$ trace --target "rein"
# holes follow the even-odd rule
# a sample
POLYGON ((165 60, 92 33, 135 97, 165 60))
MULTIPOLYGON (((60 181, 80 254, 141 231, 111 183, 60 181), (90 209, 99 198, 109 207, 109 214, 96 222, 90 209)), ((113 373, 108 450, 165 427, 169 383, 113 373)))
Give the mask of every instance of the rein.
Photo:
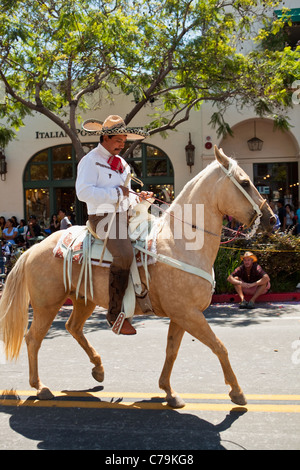
MULTIPOLYGON (((163 209, 152 202, 151 202, 143 196, 131 190, 129 192, 133 194, 138 197, 148 201, 149 204, 154 206, 159 210, 164 213, 168 213, 170 216, 179 221, 182 223, 189 225, 194 229, 203 231, 213 236, 219 237, 220 236, 216 234, 205 229, 198 227, 195 225, 181 219, 173 214, 166 212, 169 210, 167 209, 163 209)), ((235 233, 235 236, 231 239, 225 242, 220 242, 220 244, 225 244, 229 243, 234 240, 240 235, 247 236, 241 232, 242 227, 244 226, 240 226, 237 231, 235 230, 227 228, 229 230, 234 233, 235 233)), ((172 205, 168 203, 153 196, 150 198, 154 200, 167 205, 170 207, 172 205)))
MULTIPOLYGON (((247 239, 251 238, 255 234, 257 229, 259 225, 262 214, 261 210, 266 202, 265 198, 259 207, 253 199, 245 190, 235 178, 233 173, 235 165, 233 161, 230 161, 229 165, 228 170, 221 164, 219 165, 225 174, 237 187, 251 204, 255 212, 255 214, 248 225, 245 224, 239 227, 238 230, 227 229, 235 233, 234 237, 229 240, 224 242, 220 242, 220 244, 226 244, 231 242, 235 240, 239 235, 243 235, 247 239), (254 223, 254 225, 250 233, 244 235, 241 230, 246 228, 250 228, 254 223)), ((200 230, 210 235, 214 236, 219 237, 219 235, 202 228, 190 223, 183 220, 173 214, 167 212, 168 210, 163 209, 148 200, 149 204, 154 206, 164 213, 168 213, 170 216, 184 224, 190 225, 193 229, 200 230)), ((129 192, 142 199, 147 200, 147 198, 131 190, 129 192)), ((172 205, 155 197, 151 198, 161 203, 166 204, 170 207, 172 205)), ((135 178, 131 178, 138 182, 142 183, 135 178)))

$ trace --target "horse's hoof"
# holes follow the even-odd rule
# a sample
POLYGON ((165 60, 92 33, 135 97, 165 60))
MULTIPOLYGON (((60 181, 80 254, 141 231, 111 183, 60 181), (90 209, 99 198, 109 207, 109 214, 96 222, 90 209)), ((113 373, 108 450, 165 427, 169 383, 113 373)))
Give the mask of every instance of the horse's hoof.
POLYGON ((50 400, 54 398, 54 396, 48 387, 43 387, 42 389, 37 392, 37 398, 40 400, 50 400))
POLYGON ((92 375, 95 380, 99 382, 103 382, 104 378, 104 370, 102 366, 95 366, 92 370, 92 375))
POLYGON ((234 394, 232 390, 229 394, 230 397, 232 402, 236 404, 241 406, 245 406, 247 403, 246 397, 245 396, 242 392, 234 394))
POLYGON ((180 396, 177 395, 167 399, 167 402, 170 407, 175 408, 183 408, 185 405, 184 399, 183 401, 180 396))

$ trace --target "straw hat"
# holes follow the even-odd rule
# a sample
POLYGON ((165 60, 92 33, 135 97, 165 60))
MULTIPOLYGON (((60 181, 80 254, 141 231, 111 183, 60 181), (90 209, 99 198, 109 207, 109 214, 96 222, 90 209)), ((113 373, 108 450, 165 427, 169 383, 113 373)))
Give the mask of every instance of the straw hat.
POLYGON ((241 256, 241 260, 242 260, 246 257, 248 257, 252 258, 253 262, 257 262, 257 258, 252 252, 248 251, 247 250, 244 254, 244 255, 241 256))
POLYGON ((100 135, 127 135, 127 140, 141 140, 150 134, 142 128, 138 127, 126 127, 125 123, 121 117, 117 115, 110 115, 104 122, 93 119, 86 120, 81 127, 88 132, 96 132, 100 135))

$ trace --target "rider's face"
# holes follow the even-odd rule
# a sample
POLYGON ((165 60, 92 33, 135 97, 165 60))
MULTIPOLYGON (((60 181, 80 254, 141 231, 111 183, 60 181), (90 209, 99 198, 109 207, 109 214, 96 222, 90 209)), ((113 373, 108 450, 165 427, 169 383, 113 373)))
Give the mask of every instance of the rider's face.
POLYGON ((116 155, 120 153, 124 147, 127 139, 127 136, 122 134, 123 135, 117 135, 110 138, 106 135, 104 135, 103 139, 102 146, 112 154, 110 155, 116 155))

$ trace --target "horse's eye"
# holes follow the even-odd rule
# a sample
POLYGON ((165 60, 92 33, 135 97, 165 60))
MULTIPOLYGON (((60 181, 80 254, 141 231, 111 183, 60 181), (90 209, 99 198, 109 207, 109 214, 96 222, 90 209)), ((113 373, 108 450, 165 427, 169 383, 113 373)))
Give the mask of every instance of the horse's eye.
POLYGON ((241 186, 245 188, 249 186, 250 185, 250 181, 245 179, 243 180, 242 180, 240 184, 241 184, 241 186))

